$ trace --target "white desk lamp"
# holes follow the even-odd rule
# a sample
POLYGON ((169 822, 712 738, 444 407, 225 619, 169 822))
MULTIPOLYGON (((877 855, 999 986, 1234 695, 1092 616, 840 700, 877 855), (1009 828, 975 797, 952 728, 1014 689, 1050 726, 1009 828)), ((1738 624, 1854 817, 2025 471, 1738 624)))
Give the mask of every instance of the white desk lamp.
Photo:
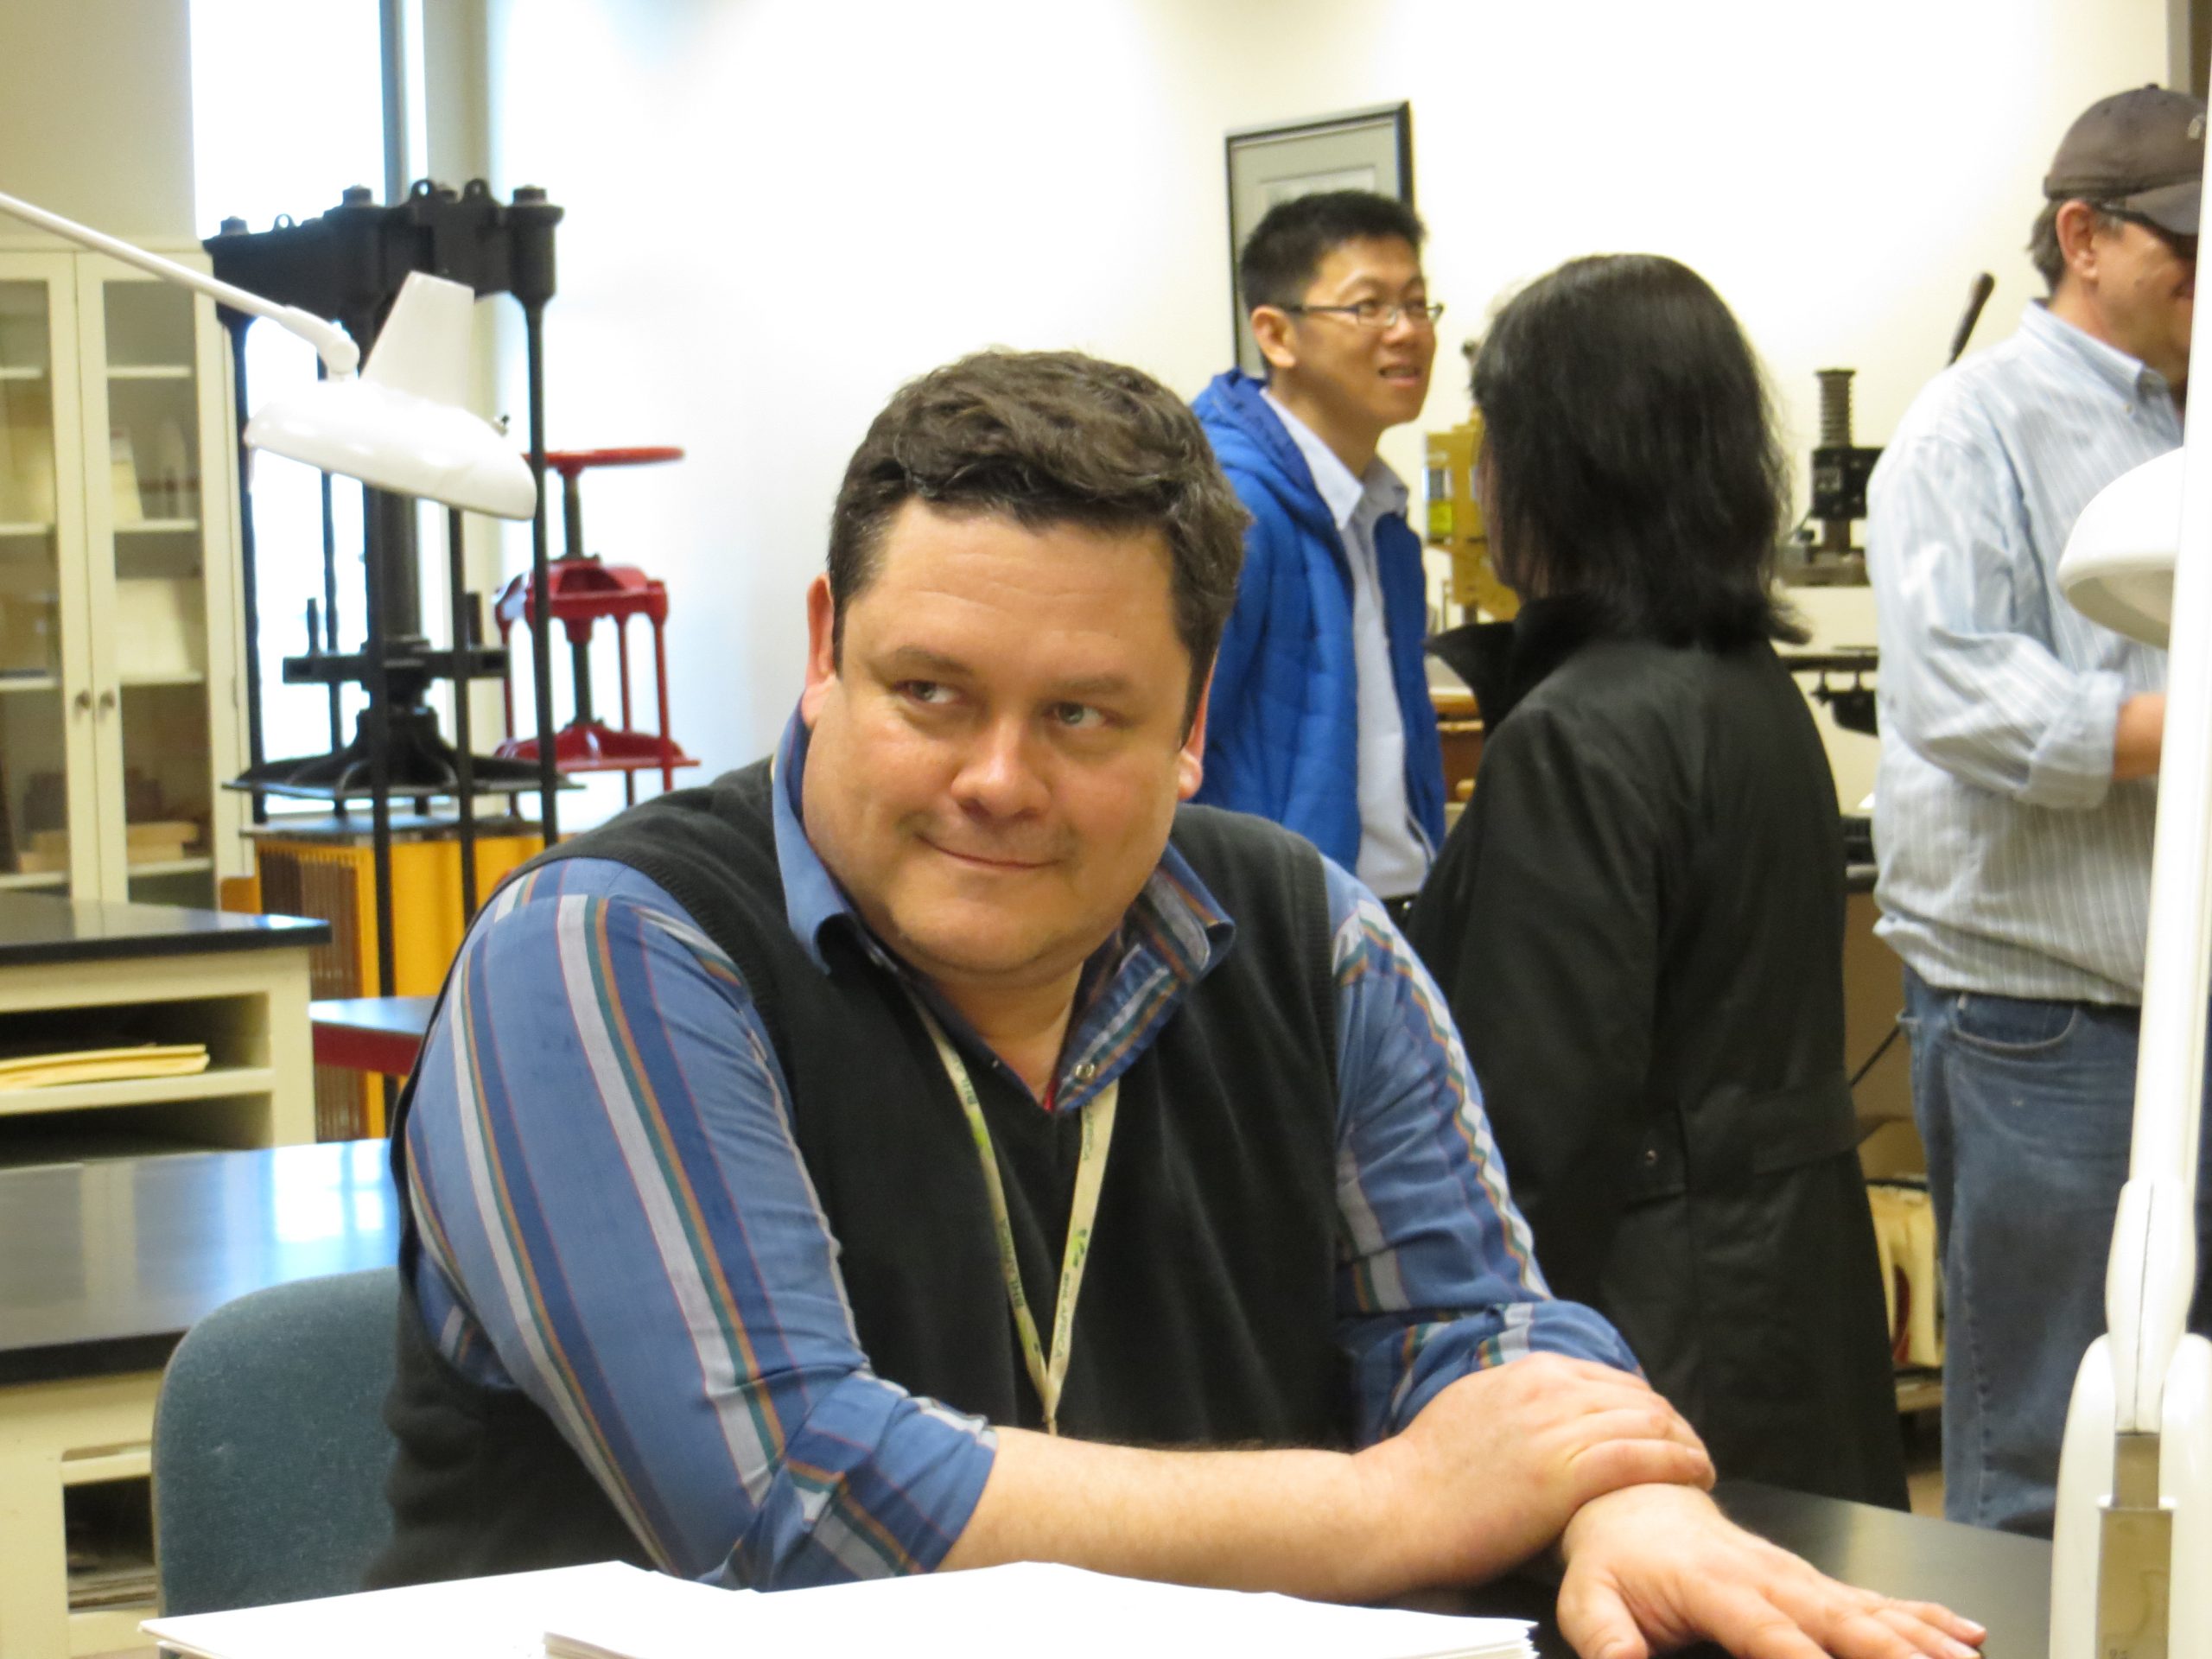
MULTIPOLYGON (((2091 1344, 2078 1372, 2063 1442, 2056 1501, 2050 1648, 2051 1659, 2212 1659, 2212 1342, 2184 1331, 2196 1276, 2195 1210, 2205 1056, 2209 953, 2212 951, 2212 438, 2199 419, 2208 390, 2190 413, 2183 448, 2124 474, 2083 509, 2062 559, 2058 579, 2069 601, 2092 619, 2152 645, 2183 641, 2169 663, 2129 1173, 2120 1197, 2106 1281, 2107 1334, 2091 1344)), ((2202 372, 2192 382, 2212 389, 2212 351, 2202 372)))
POLYGON ((530 519, 536 510, 537 489, 527 462, 499 430, 463 407, 465 374, 474 298, 467 286, 417 272, 407 277, 361 373, 358 347, 339 327, 306 311, 280 304, 2 194, 0 211, 250 315, 268 319, 315 346, 328 377, 295 395, 271 401, 245 428, 246 444, 392 492, 507 518, 530 519))

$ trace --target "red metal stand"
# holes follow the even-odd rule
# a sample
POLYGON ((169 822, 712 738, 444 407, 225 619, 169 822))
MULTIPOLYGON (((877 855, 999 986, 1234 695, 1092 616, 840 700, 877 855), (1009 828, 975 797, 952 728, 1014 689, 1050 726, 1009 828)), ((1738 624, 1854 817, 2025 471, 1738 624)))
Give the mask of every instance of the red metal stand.
MULTIPOLYGON (((563 626, 571 645, 575 710, 571 721, 553 735, 555 766, 562 773, 611 771, 624 772, 626 800, 635 803, 635 772, 658 768, 664 789, 673 787, 673 770, 699 764, 683 753, 670 734, 664 632, 668 605, 665 586, 632 566, 607 564, 583 552, 580 498, 580 474, 593 467, 644 464, 682 459, 682 448, 658 447, 547 453, 546 465, 563 475, 567 552, 548 567, 548 609, 550 620, 563 626), (653 629, 658 731, 632 731, 631 676, 626 623, 633 616, 645 616, 653 629), (593 715, 588 647, 594 622, 603 618, 614 621, 620 690, 620 728, 608 727, 593 715)), ((494 607, 504 646, 515 623, 535 616, 531 580, 527 574, 511 582, 494 607)), ((495 752, 502 757, 534 760, 540 751, 537 737, 508 739, 495 752)), ((507 690, 508 725, 514 729, 512 679, 507 690)))

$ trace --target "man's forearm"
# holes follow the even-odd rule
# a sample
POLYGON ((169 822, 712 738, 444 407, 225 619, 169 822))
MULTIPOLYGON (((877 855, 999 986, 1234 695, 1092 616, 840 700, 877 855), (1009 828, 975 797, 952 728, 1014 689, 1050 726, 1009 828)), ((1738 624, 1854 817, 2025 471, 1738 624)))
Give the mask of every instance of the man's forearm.
POLYGON ((1625 1486, 1656 1481, 1709 1484, 1713 1466, 1689 1426, 1641 1380, 1588 1361, 1537 1354, 1459 1379, 1433 1397, 1405 1431, 1352 1454, 1315 1451, 1153 1452, 1001 1429, 995 1464, 967 1527, 941 1564, 950 1568, 1043 1559, 1134 1576, 1347 1600, 1375 1600, 1438 1583, 1483 1581, 1548 1548, 1583 1503, 1625 1486))
POLYGON ((1052 1560, 1115 1573, 1249 1590, 1274 1590, 1331 1599, 1370 1600, 1405 1590, 1419 1578, 1371 1473, 1357 1454, 1308 1450, 1164 1452, 1106 1445, 1001 1427, 994 1466, 971 1519, 941 1565, 946 1571, 1027 1559, 1052 1560))
POLYGON ((2128 698, 2121 704, 2114 730, 2113 780, 2124 781, 2155 775, 2159 768, 2166 698, 2164 693, 2142 693, 2128 698))

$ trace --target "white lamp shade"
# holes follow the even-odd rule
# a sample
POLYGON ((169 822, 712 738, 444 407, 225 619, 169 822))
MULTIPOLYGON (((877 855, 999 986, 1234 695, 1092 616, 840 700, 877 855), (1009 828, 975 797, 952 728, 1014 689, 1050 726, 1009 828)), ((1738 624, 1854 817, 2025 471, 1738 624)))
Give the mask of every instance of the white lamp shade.
POLYGON ((407 278, 359 379, 331 378, 268 405, 250 422, 244 435, 247 444, 387 490, 494 516, 523 520, 534 515, 537 494, 529 467, 504 434, 461 405, 475 300, 467 286, 416 272, 407 278))
POLYGON ((274 400, 250 422, 244 436, 254 447, 381 488, 504 518, 527 519, 534 514, 537 491, 527 463, 496 429, 470 412, 366 381, 334 379, 319 382, 293 396, 274 400))
POLYGON ((2080 513, 2059 564, 2058 581, 2069 602, 2091 620, 2134 639, 2164 648, 2168 644, 2174 563, 2181 536, 2184 451, 2178 449, 2130 470, 2101 490, 2080 513))

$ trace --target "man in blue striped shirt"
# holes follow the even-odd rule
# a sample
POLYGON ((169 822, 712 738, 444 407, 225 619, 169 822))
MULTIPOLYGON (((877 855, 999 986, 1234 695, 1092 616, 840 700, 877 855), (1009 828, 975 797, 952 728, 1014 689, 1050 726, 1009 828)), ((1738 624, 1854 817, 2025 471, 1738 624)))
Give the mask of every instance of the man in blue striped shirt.
POLYGON ((2051 289, 2005 344, 1946 372, 1916 398, 1872 480, 1869 565, 1878 599, 1883 753, 1875 800, 1882 934, 1904 958, 1914 1088, 1943 1254, 1948 1324, 1943 1409, 1946 1508, 1952 1519, 2048 1535, 2063 1414, 2082 1351, 2102 1330, 2102 1269, 2127 1160, 2165 653, 2126 640, 2075 612, 2056 586, 2056 565, 2079 512, 2112 479, 2180 444, 2192 315, 2205 105, 2187 95, 2148 86, 2102 100, 2075 121, 2055 157, 2030 250, 2051 289))
POLYGON ((1763 1658, 1967 1659, 1979 1629, 1941 1609, 1853 1592, 1732 1529, 1703 1494, 1710 1462, 1600 1318, 1548 1297, 1440 998, 1370 893, 1296 837, 1258 820, 1195 808, 1209 660, 1234 593, 1243 518, 1189 410, 1147 376, 1071 354, 989 354, 927 375, 897 395, 852 461, 833 519, 829 573, 810 591, 808 682, 775 761, 647 804, 563 848, 494 896, 461 953, 393 1135, 408 1211, 389 1581, 620 1554, 715 1581, 772 1587, 1038 1558, 1144 1576, 1363 1599, 1491 1576, 1556 1545, 1565 1558, 1560 1622, 1586 1653, 1626 1659, 1706 1633, 1763 1658))

